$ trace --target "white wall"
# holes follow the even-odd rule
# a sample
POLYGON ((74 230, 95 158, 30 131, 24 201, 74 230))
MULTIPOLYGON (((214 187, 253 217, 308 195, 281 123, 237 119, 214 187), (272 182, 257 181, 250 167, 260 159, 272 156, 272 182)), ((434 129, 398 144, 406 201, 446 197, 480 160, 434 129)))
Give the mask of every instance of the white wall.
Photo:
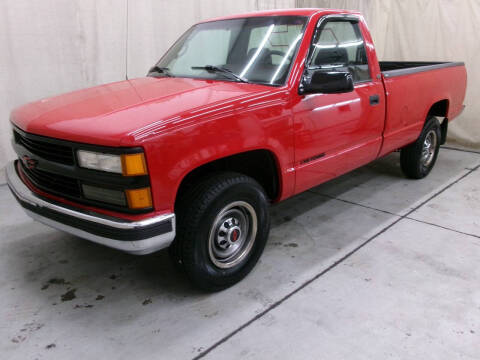
POLYGON ((202 19, 236 13, 265 9, 304 6, 359 9, 364 13, 374 36, 380 58, 404 60, 465 60, 468 68, 469 86, 466 112, 451 126, 451 136, 460 143, 480 146, 480 128, 476 114, 480 112, 480 87, 477 83, 480 78, 480 67, 474 63, 480 55, 480 43, 477 39, 480 29, 480 0, 410 0, 400 1, 368 0, 132 0, 0 0, 0 169, 14 156, 10 143, 11 132, 8 119, 11 109, 24 103, 64 92, 108 82, 144 75, 178 36, 194 23, 202 19))
POLYGON ((110 0, 84 0, 80 1, 56 0, 29 1, 25 0, 1 0, 0 5, 0 168, 4 166, 7 160, 14 157, 10 144, 11 133, 9 122, 9 114, 12 108, 33 100, 84 87, 125 78, 126 2, 110 0))

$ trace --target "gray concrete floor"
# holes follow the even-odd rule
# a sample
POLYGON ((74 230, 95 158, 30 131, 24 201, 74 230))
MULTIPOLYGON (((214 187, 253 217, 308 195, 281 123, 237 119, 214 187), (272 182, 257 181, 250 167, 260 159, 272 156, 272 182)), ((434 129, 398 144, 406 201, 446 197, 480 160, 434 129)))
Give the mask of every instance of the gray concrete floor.
POLYGON ((480 358, 480 153, 442 149, 436 166, 427 179, 415 181, 405 179, 399 169, 398 154, 393 154, 361 169, 288 200, 272 208, 273 224, 270 238, 263 257, 252 273, 238 285, 217 294, 203 294, 191 288, 184 277, 173 268, 165 251, 146 257, 129 256, 48 228, 29 219, 14 201, 6 186, 0 186, 0 356, 4 359, 133 359, 249 358, 256 359, 381 359, 432 358, 437 359, 480 358))

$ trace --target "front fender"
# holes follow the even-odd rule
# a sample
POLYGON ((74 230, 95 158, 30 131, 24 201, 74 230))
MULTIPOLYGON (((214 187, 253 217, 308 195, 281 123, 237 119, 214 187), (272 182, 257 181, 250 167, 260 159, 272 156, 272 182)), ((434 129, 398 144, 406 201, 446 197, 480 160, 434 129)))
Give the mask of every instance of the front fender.
POLYGON ((293 127, 291 112, 287 108, 287 102, 282 94, 276 93, 263 98, 261 102, 257 101, 245 102, 234 108, 221 109, 197 119, 194 123, 186 123, 162 134, 151 138, 143 143, 152 184, 152 193, 155 209, 173 211, 177 192, 182 181, 188 173, 201 166, 219 159, 248 151, 264 149, 273 153, 278 165, 281 190, 280 199, 291 195, 294 187, 294 174, 291 170, 294 160, 293 127))

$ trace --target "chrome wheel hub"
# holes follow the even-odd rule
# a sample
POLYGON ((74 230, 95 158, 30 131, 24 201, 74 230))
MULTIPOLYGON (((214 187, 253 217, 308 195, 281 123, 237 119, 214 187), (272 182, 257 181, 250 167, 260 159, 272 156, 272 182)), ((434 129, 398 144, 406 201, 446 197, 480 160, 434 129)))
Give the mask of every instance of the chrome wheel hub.
POLYGON ((430 130, 425 138, 422 148, 422 152, 421 159, 422 164, 427 167, 431 164, 435 155, 436 148, 437 144, 437 135, 435 131, 434 130, 430 130))
POLYGON ((216 217, 211 228, 209 238, 209 255, 210 259, 217 267, 224 268, 229 268, 234 266, 240 262, 250 251, 254 243, 257 231, 257 217, 254 208, 248 203, 242 201, 238 201, 230 204, 223 208, 216 217))

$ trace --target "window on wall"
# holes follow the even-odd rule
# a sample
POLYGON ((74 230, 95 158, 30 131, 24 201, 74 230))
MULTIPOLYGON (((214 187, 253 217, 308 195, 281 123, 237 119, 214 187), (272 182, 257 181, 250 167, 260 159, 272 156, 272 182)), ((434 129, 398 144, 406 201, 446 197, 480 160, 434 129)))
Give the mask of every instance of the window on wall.
POLYGON ((309 67, 330 70, 348 71, 352 74, 354 82, 358 82, 370 80, 370 75, 366 53, 364 41, 357 22, 345 21, 338 21, 329 21, 323 25, 313 45, 314 47, 309 67))

